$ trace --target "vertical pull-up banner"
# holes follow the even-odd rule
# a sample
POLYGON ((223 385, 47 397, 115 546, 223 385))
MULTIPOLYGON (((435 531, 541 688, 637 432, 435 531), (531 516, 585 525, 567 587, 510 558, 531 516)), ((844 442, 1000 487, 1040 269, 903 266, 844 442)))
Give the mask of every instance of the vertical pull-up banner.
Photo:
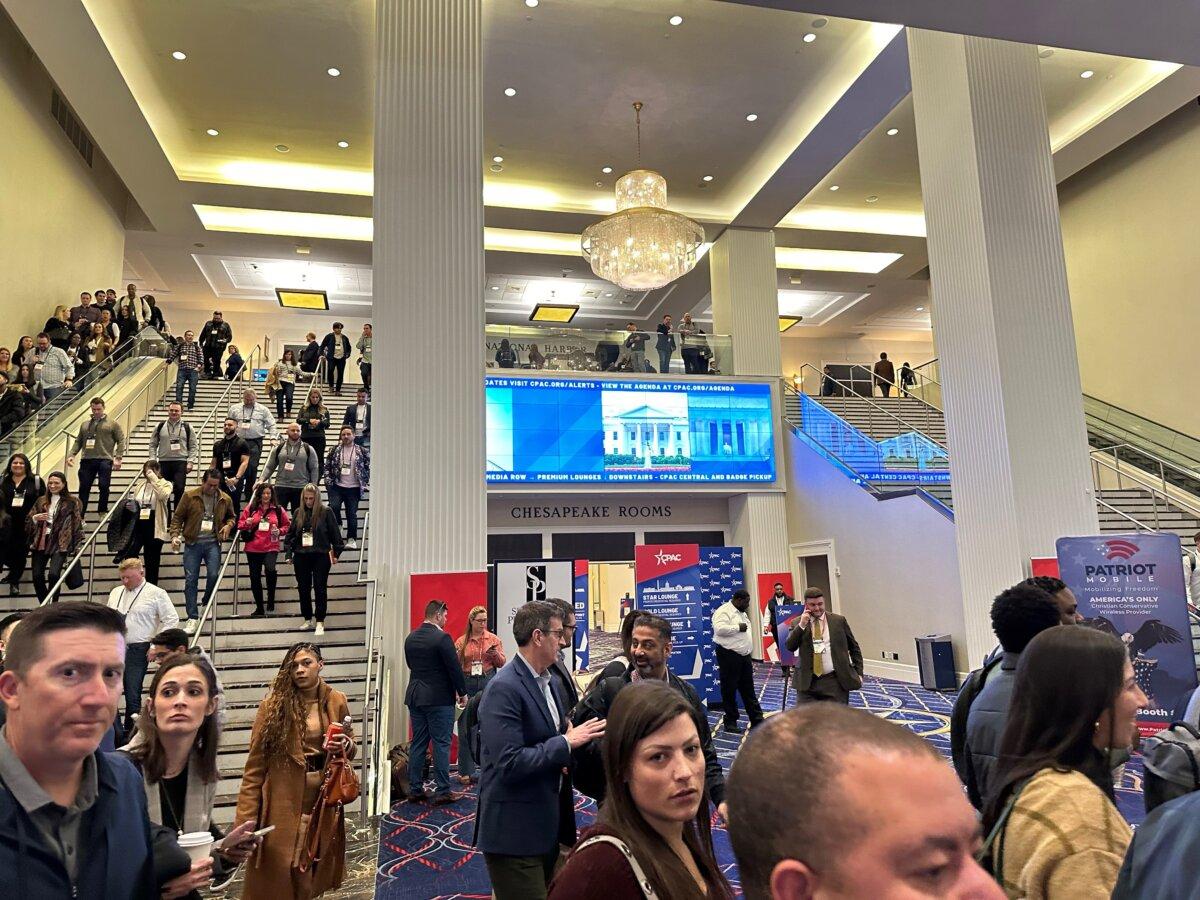
POLYGON ((1173 534, 1138 533, 1059 539, 1056 546, 1061 577, 1075 595, 1085 624, 1120 638, 1128 650, 1137 683, 1149 700, 1139 714, 1138 725, 1144 737, 1170 725, 1178 702, 1197 687, 1197 673, 1187 606, 1180 538, 1173 534))
POLYGON ((777 608, 775 622, 777 628, 773 631, 770 626, 771 618, 769 607, 774 598, 774 585, 778 582, 782 587, 784 596, 776 600, 776 607, 795 604, 792 575, 789 571, 778 573, 759 573, 757 579, 758 595, 756 599, 759 605, 763 627, 763 660, 773 662, 779 662, 787 666, 793 663, 783 663, 783 655, 786 651, 781 642, 784 638, 776 633, 779 625, 783 620, 777 608))
POLYGON ((499 560, 494 563, 495 604, 492 620, 495 624, 494 631, 501 638, 506 658, 511 660, 517 652, 512 626, 516 611, 527 602, 552 598, 574 602, 574 581, 575 561, 571 559, 543 559, 539 560, 499 560))
POLYGON ((733 592, 746 587, 743 560, 743 547, 700 547, 701 606, 703 621, 703 654, 705 662, 705 690, 700 693, 700 698, 707 704, 714 706, 721 704, 718 672, 715 655, 715 642, 712 621, 716 609, 731 599, 733 592))
POLYGON ((640 545, 635 547, 635 577, 638 609, 665 619, 672 624, 672 653, 668 663, 672 672, 692 686, 703 700, 707 687, 704 655, 702 651, 704 624, 700 578, 699 546, 694 544, 640 545))
POLYGON ((574 655, 574 671, 586 670, 589 664, 590 648, 588 636, 589 624, 589 560, 574 560, 574 571, 573 601, 576 621, 574 655))

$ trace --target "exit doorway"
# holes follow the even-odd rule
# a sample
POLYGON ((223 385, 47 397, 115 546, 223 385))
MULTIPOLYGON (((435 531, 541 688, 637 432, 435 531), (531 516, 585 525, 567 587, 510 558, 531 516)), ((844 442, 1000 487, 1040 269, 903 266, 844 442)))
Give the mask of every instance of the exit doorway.
POLYGON ((834 554, 833 542, 829 540, 790 545, 796 602, 801 602, 806 588, 819 588, 827 600, 827 607, 836 612, 839 606, 837 594, 837 570, 834 554))

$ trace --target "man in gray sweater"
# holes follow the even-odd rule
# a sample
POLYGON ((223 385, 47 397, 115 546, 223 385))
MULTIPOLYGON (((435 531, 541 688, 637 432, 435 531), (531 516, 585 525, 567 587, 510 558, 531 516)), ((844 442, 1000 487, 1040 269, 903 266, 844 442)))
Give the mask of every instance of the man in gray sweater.
POLYGON ((126 447, 126 436, 120 424, 107 418, 105 411, 105 401, 99 397, 90 400, 91 418, 81 426, 70 456, 66 460, 67 467, 72 467, 78 454, 83 452, 79 473, 79 494, 82 513, 86 516, 91 489, 94 482, 99 478, 99 501, 98 512, 102 515, 108 511, 111 476, 113 469, 119 470, 126 447))
POLYGON ((278 476, 275 483, 276 497, 280 505, 286 505, 293 514, 298 506, 302 489, 307 484, 318 484, 320 472, 318 456, 313 448, 300 439, 300 425, 294 422, 287 427, 287 440, 276 446, 270 454, 261 480, 267 483, 278 468, 278 476))
POLYGON ((168 404, 168 419, 158 424, 152 434, 149 450, 149 458, 159 461, 162 477, 173 484, 173 504, 177 507, 186 487, 187 475, 191 472, 198 457, 197 437, 189 423, 182 421, 182 405, 177 401, 168 404))

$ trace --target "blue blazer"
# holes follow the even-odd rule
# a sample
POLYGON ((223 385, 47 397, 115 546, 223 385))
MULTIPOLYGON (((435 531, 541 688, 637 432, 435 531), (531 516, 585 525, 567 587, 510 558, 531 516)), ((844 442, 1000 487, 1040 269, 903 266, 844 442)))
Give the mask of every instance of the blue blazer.
POLYGON ((570 766, 570 748, 561 734, 569 720, 552 678, 552 692, 560 711, 560 728, 555 728, 542 693, 524 661, 514 656, 500 669, 485 688, 479 709, 481 740, 481 769, 476 844, 482 852, 518 856, 541 856, 549 853, 559 842, 559 835, 568 828, 574 834, 574 821, 560 823, 559 793, 565 767, 570 766))

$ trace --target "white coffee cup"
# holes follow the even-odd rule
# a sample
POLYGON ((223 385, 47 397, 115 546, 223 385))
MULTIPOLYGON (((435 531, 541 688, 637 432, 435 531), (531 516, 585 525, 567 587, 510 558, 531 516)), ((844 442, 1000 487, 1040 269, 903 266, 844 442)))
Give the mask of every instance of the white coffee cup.
POLYGON ((209 856, 214 842, 214 836, 208 831, 185 833, 177 838, 178 845, 188 854, 193 863, 203 860, 209 856))

